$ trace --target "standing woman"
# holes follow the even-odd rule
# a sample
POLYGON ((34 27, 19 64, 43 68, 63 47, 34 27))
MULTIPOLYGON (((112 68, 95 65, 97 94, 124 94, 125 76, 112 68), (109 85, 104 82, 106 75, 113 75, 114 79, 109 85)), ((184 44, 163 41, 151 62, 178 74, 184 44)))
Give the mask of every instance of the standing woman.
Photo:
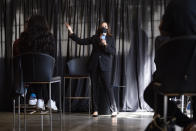
POLYGON ((107 22, 102 22, 96 32, 96 34, 91 37, 85 39, 81 39, 75 34, 74 34, 72 29, 70 25, 66 23, 65 24, 69 32, 69 37, 73 40, 78 44, 83 45, 87 45, 92 44, 93 46, 92 52, 91 54, 88 68, 90 72, 92 84, 92 98, 93 112, 93 116, 96 117, 98 116, 98 105, 97 94, 96 89, 99 89, 99 85, 104 87, 106 90, 106 92, 109 102, 110 109, 112 113, 112 117, 116 116, 117 114, 117 109, 113 91, 111 84, 111 76, 110 76, 112 68, 112 57, 115 53, 115 43, 113 38, 110 32, 110 30, 107 22))

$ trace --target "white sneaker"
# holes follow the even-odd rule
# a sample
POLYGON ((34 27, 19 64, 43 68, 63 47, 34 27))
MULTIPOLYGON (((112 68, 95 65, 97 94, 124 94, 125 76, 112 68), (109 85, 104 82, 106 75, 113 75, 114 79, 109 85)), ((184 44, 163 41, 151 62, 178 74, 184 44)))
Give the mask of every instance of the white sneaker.
POLYGON ((59 110, 58 109, 56 105, 56 102, 52 100, 48 100, 46 107, 55 111, 59 110))
POLYGON ((92 115, 94 117, 98 117, 98 111, 94 111, 92 115))
POLYGON ((29 105, 33 106, 36 105, 37 102, 36 95, 35 93, 31 93, 29 100, 29 105))
POLYGON ((36 97, 35 99, 29 99, 29 105, 33 106, 36 105, 37 101, 36 97))
POLYGON ((117 116, 117 112, 112 112, 111 118, 112 117, 116 117, 117 116))
POLYGON ((43 99, 38 99, 37 104, 37 109, 45 110, 44 101, 43 99))

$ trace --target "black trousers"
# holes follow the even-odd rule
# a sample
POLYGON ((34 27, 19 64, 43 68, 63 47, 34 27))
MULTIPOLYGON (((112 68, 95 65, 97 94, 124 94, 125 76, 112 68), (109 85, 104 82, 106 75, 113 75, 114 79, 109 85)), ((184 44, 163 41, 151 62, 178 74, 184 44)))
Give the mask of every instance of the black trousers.
MULTIPOLYGON (((155 82, 151 82, 147 88, 145 89, 144 94, 144 99, 151 108, 155 110, 155 106, 156 108, 156 112, 163 116, 163 95, 157 94, 156 93, 155 89, 153 88, 157 88, 156 85, 152 84, 155 82), (155 101, 155 94, 157 98, 155 101)), ((189 118, 184 114, 181 111, 174 102, 170 101, 168 101, 168 117, 175 117, 176 119, 176 124, 182 127, 185 127, 192 122, 193 122, 193 120, 189 118)), ((194 109, 193 112, 195 112, 194 109)), ((192 114, 195 115, 195 114, 196 113, 192 114)), ((163 86, 162 88, 164 88, 163 86)), ((195 98, 194 99, 195 101, 195 98)))
POLYGON ((111 85, 111 78, 110 76, 111 72, 109 71, 101 71, 99 67, 98 66, 97 70, 91 72, 91 76, 92 88, 92 105, 93 111, 98 111, 98 101, 97 88, 98 90, 100 86, 102 86, 106 89, 105 92, 106 90, 107 100, 110 102, 108 103, 111 111, 112 112, 116 112, 117 110, 116 103, 114 97, 114 93, 113 89, 111 85))

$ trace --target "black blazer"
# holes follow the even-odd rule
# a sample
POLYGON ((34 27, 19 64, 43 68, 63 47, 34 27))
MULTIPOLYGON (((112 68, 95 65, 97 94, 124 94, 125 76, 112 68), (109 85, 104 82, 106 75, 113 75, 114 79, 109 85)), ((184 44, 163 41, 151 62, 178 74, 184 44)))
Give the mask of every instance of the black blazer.
POLYGON ((73 34, 72 35, 68 36, 78 44, 83 45, 87 45, 92 44, 93 46, 93 47, 88 67, 90 72, 95 71, 99 65, 101 71, 111 71, 112 67, 112 55, 114 55, 116 50, 115 45, 115 43, 113 37, 107 36, 106 37, 107 46, 104 46, 99 44, 101 41, 98 35, 94 35, 91 37, 84 39, 80 39, 77 35, 73 34))
POLYGON ((195 56, 196 50, 196 37, 194 36, 183 36, 179 37, 176 37, 164 42, 161 47, 156 50, 155 57, 156 71, 154 74, 154 80, 160 82, 164 84, 164 90, 162 91, 173 92, 180 92, 184 91, 187 93, 196 92, 196 79, 195 81, 196 75, 196 54, 195 56))

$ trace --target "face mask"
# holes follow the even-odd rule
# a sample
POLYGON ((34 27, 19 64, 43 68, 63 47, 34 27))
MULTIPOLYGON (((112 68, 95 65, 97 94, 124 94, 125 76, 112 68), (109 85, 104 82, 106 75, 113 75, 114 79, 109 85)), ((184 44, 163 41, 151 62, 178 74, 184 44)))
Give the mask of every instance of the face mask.
POLYGON ((100 33, 105 33, 106 34, 107 33, 107 29, 105 28, 101 28, 100 31, 100 33))

